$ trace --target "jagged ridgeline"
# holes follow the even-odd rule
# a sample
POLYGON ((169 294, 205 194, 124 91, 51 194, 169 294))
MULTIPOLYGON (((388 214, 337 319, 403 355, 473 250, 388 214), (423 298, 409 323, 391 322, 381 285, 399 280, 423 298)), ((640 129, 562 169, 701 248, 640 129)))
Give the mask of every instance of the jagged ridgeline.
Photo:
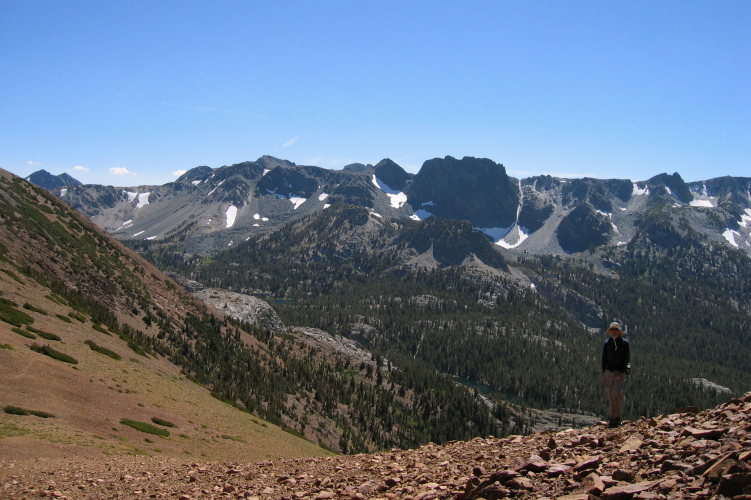
MULTIPOLYGON (((12 362, 24 349, 25 339, 10 331, 13 327, 26 336, 36 335, 31 314, 50 316, 43 308, 29 303, 25 313, 20 303, 9 299, 15 287, 25 286, 49 291, 45 300, 70 310, 60 321, 81 323, 95 339, 73 345, 70 337, 62 336, 63 347, 38 347, 39 356, 52 356, 85 371, 86 365, 66 353, 97 351, 105 363, 124 363, 115 351, 127 346, 137 361, 175 364, 184 377, 207 388, 217 398, 339 452, 355 452, 396 447, 410 447, 430 441, 440 442, 498 433, 497 425, 488 408, 447 377, 419 364, 405 364, 393 378, 387 362, 369 357, 355 362, 344 357, 322 356, 290 334, 274 336, 268 331, 219 317, 151 265, 49 193, 4 171, 0 171, 0 267, 3 289, 2 332, 15 340, 0 353, 12 362)), ((4 386, 5 398, 17 388, 4 386)))
POLYGON ((314 327, 357 340, 393 365, 387 379, 409 387, 419 396, 428 386, 402 380, 413 366, 445 374, 487 391, 493 398, 556 412, 602 416, 605 403, 600 378, 600 353, 603 327, 613 320, 625 322, 632 345, 634 371, 629 383, 626 411, 630 417, 659 415, 687 405, 713 406, 733 393, 741 393, 751 386, 751 360, 746 354, 751 293, 751 263, 744 253, 717 242, 709 242, 688 226, 661 215, 645 221, 629 245, 608 247, 600 256, 607 267, 561 256, 506 258, 469 223, 433 217, 425 221, 384 219, 363 208, 340 204, 205 259, 184 253, 178 243, 130 242, 144 255, 161 266, 186 275, 209 286, 268 297, 287 325, 314 327))
POLYGON ((426 160, 417 174, 410 174, 388 158, 374 165, 351 164, 340 171, 302 165, 266 156, 255 161, 214 168, 203 166, 191 169, 175 181, 164 185, 120 187, 92 185, 74 185, 77 181, 41 171, 30 176, 118 239, 179 239, 185 251, 207 256, 245 240, 249 236, 269 232, 340 202, 364 208, 386 219, 425 220, 432 215, 448 219, 468 221, 498 246, 516 253, 586 257, 613 245, 626 245, 653 216, 673 214, 685 225, 712 241, 722 242, 751 255, 751 178, 723 177, 686 183, 679 174, 659 174, 647 180, 609 179, 565 179, 542 175, 518 180, 508 175, 504 166, 488 159, 468 157, 457 159, 449 156, 426 160))

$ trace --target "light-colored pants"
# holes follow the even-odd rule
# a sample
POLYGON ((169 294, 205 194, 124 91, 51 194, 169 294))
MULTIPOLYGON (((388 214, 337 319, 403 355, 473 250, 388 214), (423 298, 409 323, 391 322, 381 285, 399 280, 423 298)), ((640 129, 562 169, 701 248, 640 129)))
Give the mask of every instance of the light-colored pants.
POLYGON ((606 370, 603 374, 603 381, 604 381, 608 397, 609 405, 610 419, 620 418, 623 402, 626 379, 625 375, 621 372, 606 370))

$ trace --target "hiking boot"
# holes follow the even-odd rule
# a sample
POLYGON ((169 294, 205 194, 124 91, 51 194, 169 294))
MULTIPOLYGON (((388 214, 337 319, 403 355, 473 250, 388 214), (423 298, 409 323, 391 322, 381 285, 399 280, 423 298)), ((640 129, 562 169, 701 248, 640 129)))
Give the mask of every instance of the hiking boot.
POLYGON ((621 418, 617 417, 613 417, 615 418, 611 418, 608 424, 608 427, 611 428, 615 428, 620 426, 621 422, 621 418))

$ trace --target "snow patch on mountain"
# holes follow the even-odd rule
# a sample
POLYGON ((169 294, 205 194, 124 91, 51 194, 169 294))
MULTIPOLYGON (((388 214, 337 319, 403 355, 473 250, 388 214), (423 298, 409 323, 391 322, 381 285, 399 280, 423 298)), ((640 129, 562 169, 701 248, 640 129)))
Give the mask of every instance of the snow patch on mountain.
POLYGON ((495 242, 495 244, 504 248, 509 249, 517 248, 519 246, 528 238, 530 233, 528 229, 518 225, 515 225, 509 230, 507 235, 495 242))
POLYGON ((713 208, 717 206, 717 198, 709 196, 707 190, 706 183, 703 183, 699 186, 693 186, 690 188, 694 198, 689 204, 694 207, 700 207, 713 208))
POLYGON ((136 237, 144 233, 146 231, 140 231, 140 232, 133 234, 133 236, 131 237, 136 237))
POLYGON ((60 192, 60 196, 61 198, 64 197, 67 192, 67 188, 62 188, 60 192))
POLYGON ((323 201, 329 197, 329 194, 327 193, 321 193, 318 198, 319 201, 323 201))
POLYGON ((219 182, 215 188, 210 191, 207 195, 208 196, 212 195, 225 181, 223 180, 219 182))
POLYGON ((395 190, 391 188, 384 182, 380 179, 373 175, 372 179, 372 183, 377 187, 383 191, 389 197, 391 201, 391 206, 394 208, 401 208, 407 201, 407 196, 405 193, 395 190))
POLYGON ((150 192, 146 192, 138 195, 138 202, 136 208, 137 209, 141 208, 144 206, 149 204, 149 197, 151 193, 150 192))
POLYGON ((201 183, 203 181, 201 180, 195 180, 191 182, 194 186, 195 186, 201 183))
POLYGON ((131 226, 133 221, 132 220, 128 220, 122 223, 121 226, 116 229, 116 231, 123 230, 121 229, 125 229, 131 226))
MULTIPOLYGON (((424 220, 432 216, 434 214, 422 208, 415 211, 415 215, 409 217, 414 220, 424 220)), ((427 202, 422 203, 421 207, 431 206, 435 206, 435 204, 432 200, 427 202)))
POLYGON ((307 199, 306 198, 294 197, 289 197, 289 199, 292 203, 294 207, 295 210, 301 205, 307 201, 307 199))
POLYGON ((260 220, 264 222, 270 221, 269 220, 269 219, 265 217, 260 216, 260 215, 261 214, 257 213, 253 215, 253 218, 256 220, 260 220))
POLYGON ((128 199, 128 202, 131 202, 135 200, 138 195, 138 192, 131 192, 123 191, 123 194, 126 194, 128 199))
POLYGON ((234 224, 236 219, 238 208, 233 205, 227 209, 226 214, 226 226, 227 228, 231 228, 234 224))
POLYGON ((722 235, 731 245, 737 248, 739 247, 739 245, 736 241, 735 237, 741 237, 740 233, 736 231, 729 229, 727 229, 722 235))
POLYGON ((644 188, 640 188, 637 183, 633 183, 633 194, 634 196, 645 195, 649 195, 650 193, 648 188, 646 185, 644 188))

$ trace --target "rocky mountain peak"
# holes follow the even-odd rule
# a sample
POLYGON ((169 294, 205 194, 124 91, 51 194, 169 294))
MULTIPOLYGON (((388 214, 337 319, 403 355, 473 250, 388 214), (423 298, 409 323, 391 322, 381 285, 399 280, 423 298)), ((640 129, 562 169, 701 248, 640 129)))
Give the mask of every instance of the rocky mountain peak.
POLYGON ((30 174, 28 177, 24 178, 32 183, 45 189, 51 190, 68 186, 82 185, 82 183, 68 174, 64 173, 59 175, 54 175, 43 169, 30 174))
POLYGON ((403 191, 407 184, 412 178, 413 176, 405 171, 403 168, 388 158, 379 162, 375 167, 375 173, 376 177, 384 182, 392 189, 398 191, 403 191))
POLYGON ((257 159, 255 163, 267 169, 272 169, 279 166, 286 167, 294 167, 296 163, 283 159, 279 159, 269 155, 264 155, 257 159))
POLYGON ((373 168, 373 165, 369 164, 355 163, 344 166, 342 170, 346 171, 359 173, 364 172, 373 168))
POLYGON ((438 158, 426 161, 406 190, 409 202, 415 210, 423 210, 433 215, 469 221, 477 228, 511 227, 516 221, 520 197, 519 185, 508 176, 503 165, 495 163, 491 160, 468 157, 458 160, 448 155, 442 159, 438 158))
POLYGON ((664 173, 653 177, 646 183, 653 192, 674 196, 678 201, 689 204, 694 198, 689 188, 680 175, 676 172, 671 175, 664 173))
POLYGON ((192 168, 178 178, 177 182, 192 180, 198 178, 203 177, 213 172, 213 168, 206 166, 200 166, 192 168))

